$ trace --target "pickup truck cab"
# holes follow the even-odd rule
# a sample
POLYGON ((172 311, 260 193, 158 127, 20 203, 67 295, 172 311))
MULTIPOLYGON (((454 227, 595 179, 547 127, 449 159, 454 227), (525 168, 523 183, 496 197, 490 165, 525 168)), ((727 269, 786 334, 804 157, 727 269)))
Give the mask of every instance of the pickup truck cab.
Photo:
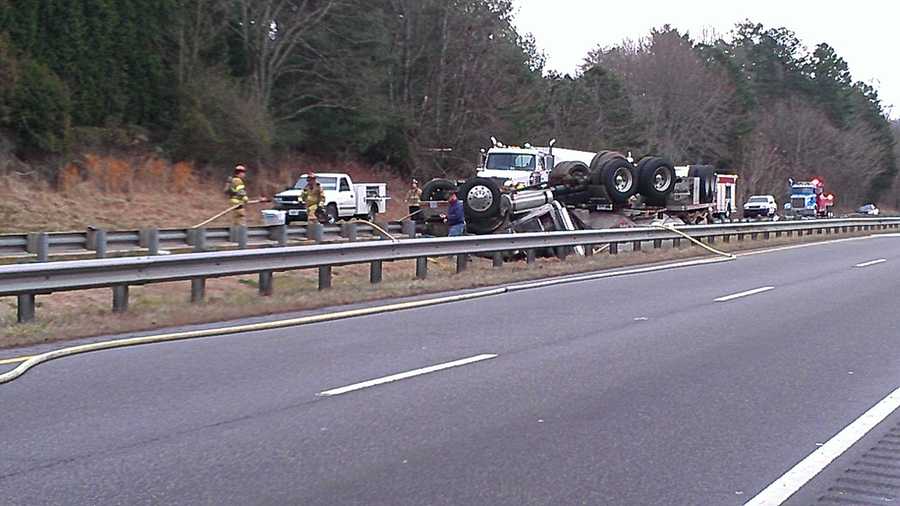
MULTIPOLYGON (((355 184, 346 173, 316 173, 316 177, 323 190, 325 196, 324 213, 324 223, 334 223, 340 219, 362 218, 372 222, 377 215, 385 212, 387 204, 386 183, 367 183, 355 184)), ((285 223, 296 221, 307 221, 307 212, 305 204, 300 197, 307 184, 307 174, 302 174, 293 186, 275 195, 274 199, 275 209, 285 211, 285 223)))
POLYGON ((744 204, 743 209, 743 216, 746 218, 761 217, 766 217, 770 218, 775 217, 778 207, 774 197, 771 195, 754 195, 756 196, 751 196, 747 203, 744 204))

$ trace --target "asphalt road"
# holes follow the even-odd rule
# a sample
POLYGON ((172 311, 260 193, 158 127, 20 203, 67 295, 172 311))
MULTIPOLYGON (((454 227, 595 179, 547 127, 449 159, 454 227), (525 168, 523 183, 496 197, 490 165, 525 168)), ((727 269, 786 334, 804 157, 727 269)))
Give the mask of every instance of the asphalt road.
POLYGON ((823 245, 743 257, 737 261, 544 288, 459 303, 294 328, 88 354, 45 364, 0 389, 0 504, 241 504, 364 505, 483 504, 725 505, 742 504, 900 385, 897 300, 900 277, 900 236, 823 245), (484 354, 497 357, 337 395, 316 395, 326 390, 484 354), (721 303, 714 299, 766 287, 773 289, 721 303), (878 259, 887 261, 858 269, 854 265, 878 259))

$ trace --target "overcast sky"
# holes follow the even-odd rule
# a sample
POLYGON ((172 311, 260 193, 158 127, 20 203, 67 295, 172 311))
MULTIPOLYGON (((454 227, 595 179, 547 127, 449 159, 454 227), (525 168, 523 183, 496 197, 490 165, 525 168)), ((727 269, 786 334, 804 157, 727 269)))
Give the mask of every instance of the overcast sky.
POLYGON ((847 61, 854 79, 864 81, 875 86, 884 105, 893 105, 891 116, 900 118, 900 29, 900 2, 893 0, 842 2, 836 3, 806 0, 746 0, 739 3, 720 0, 618 0, 614 2, 599 0, 513 0, 516 10, 516 22, 520 32, 533 34, 539 47, 547 56, 547 68, 573 74, 588 51, 599 45, 609 46, 628 38, 638 38, 647 35, 651 28, 669 24, 698 38, 702 31, 712 29, 725 35, 738 23, 748 19, 772 27, 784 26, 796 32, 807 48, 811 49, 821 42, 827 42, 847 61))

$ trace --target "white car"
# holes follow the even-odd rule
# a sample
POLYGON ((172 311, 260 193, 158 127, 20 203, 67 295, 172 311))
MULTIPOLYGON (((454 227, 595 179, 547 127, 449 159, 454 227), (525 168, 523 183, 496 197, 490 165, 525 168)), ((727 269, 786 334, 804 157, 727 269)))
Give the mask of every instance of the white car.
POLYGON ((774 197, 770 195, 756 195, 751 197, 743 207, 743 215, 745 218, 764 217, 770 218, 775 217, 778 209, 778 207, 774 197))
MULTIPOLYGON (((386 183, 370 183, 354 184, 349 175, 341 173, 316 173, 316 179, 324 191, 325 201, 323 208, 327 223, 333 223, 340 219, 362 218, 371 221, 375 219, 377 214, 386 212, 387 200, 386 183)), ((303 173, 293 187, 275 195, 274 201, 275 209, 285 211, 285 222, 308 220, 305 203, 299 199, 307 183, 307 175, 303 173)))

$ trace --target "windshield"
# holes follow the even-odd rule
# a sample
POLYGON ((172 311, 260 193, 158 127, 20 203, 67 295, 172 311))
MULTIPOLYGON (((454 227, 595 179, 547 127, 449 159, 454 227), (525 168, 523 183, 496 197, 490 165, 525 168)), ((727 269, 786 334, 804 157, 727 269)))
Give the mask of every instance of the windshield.
MULTIPOLYGON (((319 183, 323 190, 336 190, 337 186, 337 177, 316 177, 319 183)), ((305 177, 301 177, 297 182, 294 187, 296 189, 305 189, 307 185, 307 181, 305 177)))
POLYGON ((767 203, 768 201, 767 197, 751 197, 749 201, 751 203, 767 203))
POLYGON ((495 153, 487 155, 486 169, 493 170, 511 170, 534 171, 536 163, 536 156, 529 154, 495 153))
POLYGON ((815 189, 811 187, 793 187, 792 192, 793 194, 798 195, 814 195, 815 193, 815 189))

